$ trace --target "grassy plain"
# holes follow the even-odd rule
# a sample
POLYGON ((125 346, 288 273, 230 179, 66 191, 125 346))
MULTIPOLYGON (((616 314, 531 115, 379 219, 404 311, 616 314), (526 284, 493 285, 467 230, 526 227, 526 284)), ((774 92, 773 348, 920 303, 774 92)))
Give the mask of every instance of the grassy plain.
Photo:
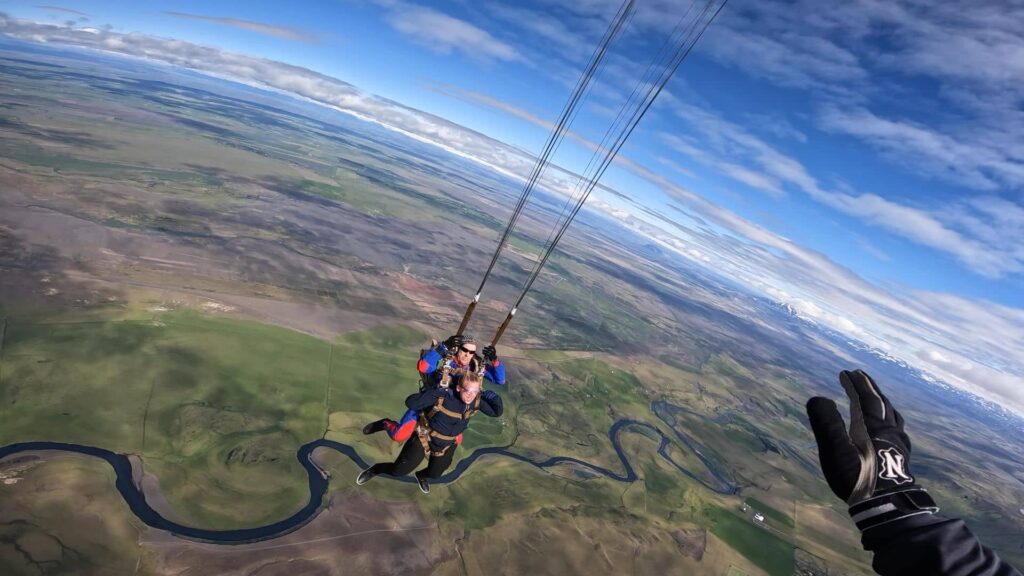
POLYGON ((4 350, 0 391, 5 405, 14 407, 0 432, 3 444, 31 440, 69 441, 143 455, 147 470, 159 478, 163 495, 186 520, 211 527, 245 526, 276 519, 299 507, 308 496, 304 471, 294 457, 297 446, 322 435, 330 344, 289 330, 248 322, 168 310, 146 321, 24 324, 10 320, 4 350))
MULTIPOLYGON (((381 129, 221 81, 79 59, 34 65, 21 55, 0 65, 0 404, 0 443, 45 439, 79 442, 140 455, 168 514, 205 528, 251 526, 282 518, 306 500, 305 474, 294 456, 298 446, 321 435, 352 444, 369 461, 394 457, 399 447, 380 434, 367 438, 359 430, 369 420, 402 414, 404 398, 416 389, 414 359, 429 338, 450 329, 489 255, 519 184, 381 129)), ((821 384, 847 358, 818 349, 804 333, 721 281, 585 215, 554 256, 500 347, 510 373, 503 418, 475 417, 457 459, 482 446, 504 446, 537 461, 564 454, 621 472, 607 429, 623 417, 649 422, 673 440, 666 448, 674 463, 711 483, 701 460, 651 410, 652 400, 679 406, 668 417, 741 491, 735 496, 715 495, 658 455, 658 435, 627 428, 619 438, 639 481, 625 485, 569 464, 543 469, 499 458, 482 458, 457 482, 422 497, 413 485, 380 479, 357 489, 351 483, 358 466, 332 450, 316 456, 333 474, 331 501, 362 510, 351 516, 329 509, 324 543, 294 568, 373 566, 370 549, 439 573, 481 573, 494 557, 515 572, 788 573, 797 545, 833 567, 863 573, 868 567, 851 524, 822 480, 801 406, 810 393, 833 392, 821 384), (353 526, 366 523, 381 532, 419 529, 429 522, 432 554, 402 557, 400 547, 416 549, 417 539, 403 532, 360 540, 353 526), (768 515, 772 533, 738 514, 744 499, 768 515), (356 559, 348 565, 324 549, 344 549, 356 559)), ((96 573, 107 564, 119 571, 139 558, 131 534, 97 525, 95 514, 128 526, 102 464, 56 459, 29 483, 0 486, 0 507, 14 504, 36 527, 5 527, 6 543, 21 540, 42 559, 53 550, 46 535, 81 528, 83 540, 62 567, 96 573), (73 496, 27 489, 52 479, 90 494, 100 511, 83 516, 73 496)), ((967 516, 1010 557, 1019 553, 1019 519, 1004 515, 1020 497, 1011 489, 1024 474, 1015 463, 1014 450, 948 416, 914 430, 916 455, 948 509, 967 516), (963 455, 982 446, 996 463, 963 479, 963 455), (957 453, 945 449, 946 433, 963 440, 957 453)), ((471 329, 499 322, 551 222, 530 214, 497 270, 471 329)), ((214 547, 197 547, 152 565, 172 573, 200 565, 210 573, 248 573, 258 568, 214 547)), ((34 572, 6 547, 2 556, 15 573, 34 572)), ((158 537, 142 545, 145 554, 176 550, 158 537)), ((269 550, 253 550, 252 563, 280 561, 269 550)))
POLYGON ((766 518, 774 521, 785 527, 794 528, 794 522, 791 516, 784 513, 753 497, 748 496, 744 501, 754 509, 764 514, 766 518))
POLYGON ((709 507, 704 511, 709 522, 708 529, 752 562, 770 574, 782 576, 793 573, 793 547, 792 543, 767 530, 752 523, 747 519, 723 508, 717 507, 709 507))
POLYGON ((114 473, 105 462, 85 457, 65 456, 46 460, 38 459, 0 466, 0 476, 13 482, 0 483, 0 573, 7 575, 36 574, 131 574, 136 569, 141 553, 136 544, 142 525, 134 516, 114 488, 114 473))
MULTIPOLYGON (((417 388, 412 360, 427 338, 421 331, 391 324, 346 335, 331 343, 280 328, 186 311, 161 311, 148 320, 65 324, 9 322, 2 367, 4 397, 23 404, 19 419, 3 428, 5 442, 39 439, 37 422, 65 410, 72 414, 56 421, 47 439, 75 441, 143 455, 146 471, 155 476, 172 515, 204 527, 225 528, 257 525, 284 517, 300 506, 306 497, 305 473, 293 456, 298 445, 322 435, 355 444, 368 460, 393 458, 399 447, 381 435, 365 438, 359 429, 365 422, 383 415, 399 416, 404 397, 417 388), (96 406, 85 419, 74 419, 72 407, 96 406), (57 385, 61 374, 75 374, 80 386, 57 385)), ((595 522, 623 506, 639 522, 665 523, 666 530, 680 523, 707 522, 711 532, 770 574, 778 573, 792 558, 792 545, 719 507, 704 489, 657 456, 658 438, 643 430, 622 432, 622 445, 643 481, 636 488, 579 473, 569 464, 542 471, 524 464, 493 458, 482 459, 455 485, 441 486, 420 506, 448 532, 489 529, 506 518, 568 508, 595 522)), ((519 357, 505 360, 528 376, 502 392, 508 410, 502 419, 476 418, 458 457, 481 445, 507 445, 538 460, 551 455, 572 455, 621 472, 622 467, 607 436, 609 427, 622 416, 651 421, 645 384, 625 369, 602 361, 549 353, 550 364, 519 357)), ((386 501, 404 501, 416 490, 410 485, 378 480, 367 487, 369 493, 386 501)), ((676 462, 699 473, 702 465, 680 444, 669 450, 676 462)), ((703 442, 713 443, 715 432, 690 419, 684 425, 703 442)), ((332 457, 328 466, 341 480, 352 474, 352 465, 332 457)), ((768 514, 771 507, 756 501, 768 514)))

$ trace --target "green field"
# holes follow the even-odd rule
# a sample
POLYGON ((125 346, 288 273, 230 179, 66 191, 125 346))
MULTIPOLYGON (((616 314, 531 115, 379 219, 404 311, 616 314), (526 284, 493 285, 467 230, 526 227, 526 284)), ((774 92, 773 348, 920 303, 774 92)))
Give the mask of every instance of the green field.
POLYGON ((766 517, 775 521, 788 528, 794 528, 795 524, 791 516, 779 511, 765 503, 752 497, 748 497, 744 499, 746 503, 756 510, 762 512, 766 517))
POLYGON ((95 459, 71 456, 29 466, 18 475, 22 478, 14 485, 0 485, 0 574, 8 575, 67 574, 136 574, 142 553, 137 543, 141 522, 136 519, 114 487, 114 473, 106 463, 95 459))
MULTIPOLYGON (((404 411, 404 398, 417 389, 414 362, 425 335, 395 325, 347 335, 333 344, 295 332, 257 323, 170 311, 157 314, 153 319, 110 322, 40 323, 8 322, 0 375, 0 401, 10 408, 0 430, 0 444, 34 440, 69 441, 143 456, 147 471, 154 474, 174 511, 196 525, 213 528, 252 526, 282 518, 297 509, 308 497, 305 472, 294 456, 299 446, 326 434, 330 413, 352 424, 328 436, 351 442, 370 457, 389 455, 394 448, 382 433, 369 440, 358 431, 366 421, 386 416, 396 418, 404 411)), ((512 428, 503 421, 480 414, 467 434, 459 455, 468 454, 474 447, 511 442, 512 428)), ((508 403, 506 418, 515 418, 514 402, 508 403)))
MULTIPOLYGON (((307 501, 307 475, 295 456, 300 445, 322 437, 350 444, 368 462, 392 460, 401 448, 384 434, 362 435, 366 422, 403 414, 405 398, 418 389, 415 361, 420 348, 452 326, 495 247, 521 182, 384 128, 274 93, 134 61, 4 47, 0 58, 0 445, 33 439, 77 442, 141 457, 152 504, 171 519, 206 528, 250 527, 283 519, 307 501)), ((638 236, 583 219, 553 255, 499 348, 509 370, 503 417, 476 416, 455 453, 456 463, 479 447, 502 446, 534 462, 567 455, 622 474, 624 467, 607 434, 614 423, 628 418, 654 426, 669 440, 660 456, 661 435, 641 426, 625 427, 617 439, 638 481, 622 483, 571 463, 539 468, 505 457, 483 457, 456 482, 421 495, 415 485, 381 478, 365 486, 353 485, 359 466, 342 453, 321 448, 313 458, 331 473, 330 502, 310 524, 264 548, 280 547, 281 565, 240 547, 188 543, 135 525, 102 462, 48 453, 31 469, 5 459, 0 486, 0 573, 145 573, 162 554, 181 560, 198 549, 245 574, 281 569, 301 574, 311 557, 341 568, 355 554, 387 562, 409 560, 384 545, 433 533, 432 555, 410 548, 438 574, 483 573, 497 561, 507 573, 753 573, 790 574, 796 545, 835 570, 864 573, 870 562, 844 509, 823 480, 803 406, 811 394, 842 395, 829 374, 852 357, 839 343, 779 331, 774 314, 728 281, 656 255, 638 236), (739 495, 718 495, 679 470, 716 485, 702 458, 742 490, 739 495), (763 525, 738 515, 744 500, 769 518, 763 525), (307 558, 288 538, 322 542, 307 558), (61 561, 55 560, 56 540, 69 545, 61 561), (387 539, 382 532, 429 528, 387 539), (372 531, 346 539, 370 519, 372 531)), ((1013 446, 921 394, 910 413, 918 470, 946 511, 962 516, 982 539, 1012 561, 1020 558, 1020 517, 1013 446)), ((479 335, 501 320, 549 230, 546 200, 516 226, 470 328, 479 335)), ((222 567, 195 561, 189 571, 221 575, 222 567)))
MULTIPOLYGON (((0 443, 45 439, 77 442, 142 455, 147 471, 155 476, 174 516, 208 529, 253 526, 280 519, 297 509, 307 498, 306 474, 294 457, 299 445, 322 436, 353 444, 369 461, 393 459, 399 447, 383 434, 365 437, 361 425, 381 417, 399 417, 405 397, 418 388, 414 361, 427 335, 396 324, 347 334, 332 343, 273 326, 182 311, 164 311, 143 320, 73 322, 9 320, 3 347, 0 400, 15 408, 0 430, 0 443)), ((622 443, 643 482, 634 487, 576 472, 566 464, 543 472, 525 464, 494 458, 483 458, 457 484, 436 487, 432 496, 417 503, 450 530, 486 529, 511 516, 586 503, 583 514, 596 519, 621 506, 655 523, 671 519, 708 522, 708 528, 753 563, 776 575, 792 567, 792 544, 706 500, 709 493, 670 467, 656 454, 658 436, 639 428, 622 433, 622 443)), ((573 359, 564 354, 535 354, 509 361, 533 374, 547 374, 556 380, 524 378, 501 390, 507 408, 503 418, 476 416, 455 461, 479 446, 515 444, 516 450, 536 458, 565 454, 621 470, 607 435, 609 427, 622 416, 653 421, 642 383, 632 373, 595 359, 573 359)), ((404 502, 415 492, 414 486, 381 480, 362 488, 380 499, 404 502)), ((345 459, 330 455, 326 464, 339 475, 331 490, 352 490, 345 480, 355 468, 345 459)), ((791 518, 750 497, 750 504, 784 526, 793 527, 791 518)), ((682 446, 672 446, 673 458, 698 472, 697 464, 682 446)))
POLYGON ((755 525, 751 521, 723 508, 711 506, 704 510, 709 522, 708 529, 756 565, 772 575, 787 576, 793 574, 794 562, 794 546, 765 529, 755 525))
POLYGON ((213 527, 243 526, 277 519, 298 507, 308 496, 305 472, 294 457, 297 446, 321 436, 325 425, 324 406, 331 346, 326 342, 290 331, 250 322, 209 318, 186 312, 166 312, 149 321, 26 324, 10 321, 4 349, 0 395, 5 405, 13 407, 0 432, 0 443, 34 440, 68 441, 142 455, 147 469, 159 478, 164 495, 190 522, 213 527))

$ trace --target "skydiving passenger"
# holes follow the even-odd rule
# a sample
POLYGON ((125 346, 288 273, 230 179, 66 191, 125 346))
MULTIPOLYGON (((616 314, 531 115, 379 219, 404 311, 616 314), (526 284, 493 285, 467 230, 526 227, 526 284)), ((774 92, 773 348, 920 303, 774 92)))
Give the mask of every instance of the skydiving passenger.
POLYGON ((359 474, 356 480, 357 485, 364 484, 378 474, 386 474, 397 477, 409 474, 422 462, 425 457, 429 457, 427 466, 415 474, 420 490, 426 494, 430 492, 428 479, 438 479, 451 464, 458 441, 468 425, 469 419, 478 411, 492 417, 499 417, 503 412, 502 398, 492 390, 481 391, 482 378, 477 372, 466 371, 453 388, 429 387, 405 399, 409 410, 419 415, 414 434, 405 443, 397 459, 392 463, 376 463, 359 474))
MULTIPOLYGON (((440 386, 446 357, 452 352, 449 366, 450 386, 456 386, 467 372, 479 372, 478 360, 476 356, 477 345, 474 339, 467 335, 453 335, 439 345, 423 353, 417 364, 417 368, 423 384, 421 390, 436 388, 440 386)), ((368 423, 363 429, 363 434, 371 434, 385 430, 389 437, 396 442, 404 443, 411 437, 417 425, 418 411, 410 409, 399 420, 383 419, 368 423)), ((497 357, 495 346, 485 346, 481 352, 485 363, 484 378, 495 385, 506 385, 505 368, 497 357)), ((461 436, 457 441, 461 443, 461 436)))

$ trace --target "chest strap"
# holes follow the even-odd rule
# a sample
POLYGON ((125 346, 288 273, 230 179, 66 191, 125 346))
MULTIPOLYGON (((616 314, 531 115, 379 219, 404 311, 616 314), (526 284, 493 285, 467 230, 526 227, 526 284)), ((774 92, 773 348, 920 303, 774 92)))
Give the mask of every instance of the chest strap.
POLYGON ((430 411, 420 413, 416 432, 423 447, 424 453, 433 456, 442 456, 454 444, 449 444, 440 450, 430 450, 430 439, 433 438, 453 443, 458 437, 442 434, 431 428, 429 424, 430 419, 439 412, 451 417, 466 420, 470 419, 479 410, 480 396, 478 395, 472 407, 464 412, 455 412, 443 407, 444 397, 440 397, 430 411))
POLYGON ((469 419, 478 412, 481 399, 479 394, 470 409, 463 412, 455 412, 444 407, 444 397, 439 397, 436 402, 427 415, 428 420, 440 412, 450 417, 465 420, 469 419))

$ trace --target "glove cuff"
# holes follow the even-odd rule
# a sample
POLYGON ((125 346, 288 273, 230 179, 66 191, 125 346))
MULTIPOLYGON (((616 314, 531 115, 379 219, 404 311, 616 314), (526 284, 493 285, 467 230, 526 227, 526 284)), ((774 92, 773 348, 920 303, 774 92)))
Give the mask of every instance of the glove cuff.
POLYGON ((933 514, 939 511, 939 507, 924 488, 913 486, 874 496, 849 507, 849 513, 861 532, 865 532, 870 529, 891 522, 912 516, 927 514, 933 514))

